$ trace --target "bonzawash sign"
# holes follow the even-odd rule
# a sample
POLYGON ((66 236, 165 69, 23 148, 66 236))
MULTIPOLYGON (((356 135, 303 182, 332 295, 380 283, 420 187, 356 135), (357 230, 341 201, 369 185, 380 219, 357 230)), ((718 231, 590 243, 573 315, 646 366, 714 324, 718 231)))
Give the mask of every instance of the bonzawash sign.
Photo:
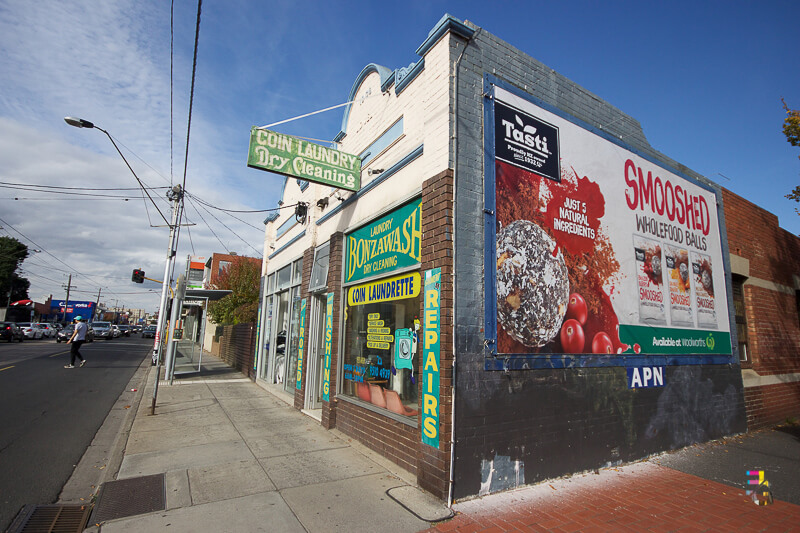
POLYGON ((356 191, 360 189, 361 162, 359 157, 313 143, 302 139, 260 128, 254 126, 251 130, 248 161, 249 167, 268 171, 347 190, 356 191))
POLYGON ((714 192, 515 94, 497 87, 492 102, 494 137, 486 136, 494 155, 495 228, 486 238, 496 247, 494 257, 487 257, 487 267, 496 268, 496 295, 497 352, 501 354, 706 355, 731 355, 731 343, 720 231, 714 192))
POLYGON ((421 244, 421 201, 417 199, 394 210, 390 213, 363 227, 347 235, 346 267, 345 284, 414 265, 420 262, 421 244))

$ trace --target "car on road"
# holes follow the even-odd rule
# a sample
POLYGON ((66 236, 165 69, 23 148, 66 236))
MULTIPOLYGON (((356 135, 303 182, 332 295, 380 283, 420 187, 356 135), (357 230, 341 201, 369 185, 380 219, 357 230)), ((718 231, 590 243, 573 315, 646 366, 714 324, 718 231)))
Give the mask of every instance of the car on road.
POLYGON ((16 323, 12 322, 0 322, 0 340, 5 340, 10 343, 16 340, 19 342, 23 342, 25 335, 16 323))
POLYGON ((49 324, 45 323, 35 323, 36 326, 43 330, 43 338, 52 338, 56 337, 57 330, 49 324))
POLYGON ((91 324, 94 330, 94 334, 95 338, 102 338, 106 340, 111 340, 116 337, 114 335, 114 330, 110 322, 100 321, 96 321, 91 324))
POLYGON ((127 325, 119 325, 118 327, 122 335, 129 337, 131 333, 131 326, 127 325))
POLYGON ((143 329, 142 334, 142 338, 155 338, 156 330, 157 330, 157 326, 153 325, 148 325, 143 329))
MULTIPOLYGON (((59 331, 56 338, 57 342, 66 342, 71 338, 74 331, 75 324, 69 324, 67 327, 59 331)), ((86 342, 94 342, 94 331, 92 326, 87 324, 86 342)))
POLYGON ((114 324, 112 324, 113 334, 114 338, 118 338, 118 337, 122 336, 122 334, 120 330, 118 325, 114 324))
POLYGON ((22 330, 24 334, 26 339, 41 339, 43 336, 43 330, 39 328, 34 324, 29 322, 20 322, 16 324, 22 330))

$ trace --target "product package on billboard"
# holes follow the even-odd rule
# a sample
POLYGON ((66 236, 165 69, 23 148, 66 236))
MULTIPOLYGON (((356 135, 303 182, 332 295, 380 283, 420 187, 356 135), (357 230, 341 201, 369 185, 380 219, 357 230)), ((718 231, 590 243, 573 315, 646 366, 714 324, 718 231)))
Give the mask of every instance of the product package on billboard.
POLYGON ((691 280, 687 250, 677 247, 667 245, 665 248, 666 256, 665 260, 667 271, 670 306, 670 319, 671 325, 694 326, 691 301, 691 280))
MULTIPOLYGON (((494 254, 486 257, 496 271, 493 316, 497 326, 494 339, 497 354, 543 356, 551 354, 634 355, 731 354, 730 334, 725 322, 717 319, 728 314, 727 298, 715 298, 714 287, 725 287, 723 272, 714 272, 711 266, 723 263, 715 191, 654 163, 597 132, 591 131, 510 91, 494 86, 495 98, 487 103, 494 111, 493 129, 487 137, 494 150, 494 203, 487 206, 487 215, 495 224, 488 226, 486 237, 494 242, 494 254)), ((602 364, 603 359, 594 357, 589 364, 602 364)))
POLYGON ((692 251, 691 258, 691 264, 694 281, 695 298, 698 327, 717 327, 717 319, 715 307, 715 302, 713 280, 712 264, 710 256, 692 251))
POLYGON ((663 284, 663 275, 662 268, 663 262, 661 246, 659 242, 634 234, 634 252, 636 264, 636 272, 639 303, 639 321, 644 324, 666 324, 665 303, 663 284))

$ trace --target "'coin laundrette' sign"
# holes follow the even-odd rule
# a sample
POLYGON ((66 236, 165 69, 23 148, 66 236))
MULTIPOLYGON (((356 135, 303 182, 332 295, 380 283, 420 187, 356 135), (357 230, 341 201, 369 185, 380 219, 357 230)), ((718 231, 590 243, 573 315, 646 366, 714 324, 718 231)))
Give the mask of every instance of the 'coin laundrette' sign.
POLYGON ((356 191, 360 189, 361 161, 359 157, 291 136, 260 128, 254 126, 251 130, 248 161, 249 167, 294 177, 304 180, 319 183, 333 187, 356 191))

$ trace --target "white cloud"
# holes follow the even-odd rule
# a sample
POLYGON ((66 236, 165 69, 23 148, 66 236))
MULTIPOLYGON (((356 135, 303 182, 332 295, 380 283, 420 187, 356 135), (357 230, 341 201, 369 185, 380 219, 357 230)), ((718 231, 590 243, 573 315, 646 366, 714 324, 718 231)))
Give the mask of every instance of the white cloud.
MULTIPOLYGON (((66 114, 90 120, 113 135, 139 177, 150 186, 168 186, 170 167, 169 3, 160 2, 104 2, 8 1, 0 9, 0 71, 10 74, 0 78, 0 182, 96 188, 136 187, 137 183, 107 138, 100 131, 72 129, 61 120, 66 114)), ((68 273, 73 273, 79 296, 94 300, 100 286, 103 301, 153 310, 158 304, 158 293, 146 293, 147 286, 158 288, 152 281, 139 286, 130 282, 132 268, 143 268, 149 277, 162 278, 168 241, 168 229, 150 227, 141 194, 134 191, 110 191, 106 194, 130 194, 139 200, 89 199, 82 196, 49 195, 0 187, 0 216, 9 226, 0 232, 19 238, 31 248, 41 247, 45 252, 33 255, 23 266, 32 284, 30 295, 38 300, 45 294, 63 295, 68 273), (36 242, 31 245, 20 233, 36 242)), ((236 209, 254 209, 246 203, 254 195, 231 188, 224 165, 231 161, 230 149, 214 137, 214 125, 199 114, 194 116, 187 188, 210 203, 236 209)), ((176 181, 182 181, 189 80, 194 17, 190 28, 184 16, 176 27, 175 81, 174 170, 176 181), (178 34, 191 37, 191 42, 177 42, 178 34)), ((177 271, 181 270, 192 243, 198 256, 228 250, 255 256, 255 251, 218 224, 206 211, 201 212, 225 245, 225 250, 190 207, 188 216, 200 225, 181 231, 177 271)), ((262 215, 236 215, 260 229, 256 230, 218 211, 215 216, 259 250, 263 240, 262 215)), ((169 206, 162 189, 154 194, 163 213, 169 218, 169 206)), ((152 225, 165 224, 151 204, 147 207, 152 225)), ((246 153, 246 129, 241 152, 246 153)), ((244 155, 239 166, 244 171, 244 155)))

